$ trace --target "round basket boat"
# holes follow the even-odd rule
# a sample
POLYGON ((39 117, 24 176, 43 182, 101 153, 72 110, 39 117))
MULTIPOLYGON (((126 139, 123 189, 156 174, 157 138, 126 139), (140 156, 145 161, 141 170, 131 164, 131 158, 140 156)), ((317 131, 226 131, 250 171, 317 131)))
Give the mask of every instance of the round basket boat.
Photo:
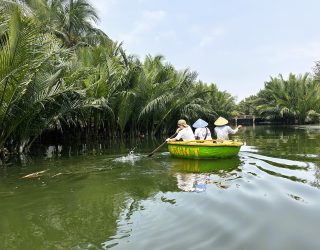
POLYGON ((208 159, 227 158, 232 157, 237 155, 240 149, 243 144, 240 142, 229 140, 190 140, 188 141, 182 141, 168 142, 168 149, 171 155, 175 157, 191 159, 208 159))

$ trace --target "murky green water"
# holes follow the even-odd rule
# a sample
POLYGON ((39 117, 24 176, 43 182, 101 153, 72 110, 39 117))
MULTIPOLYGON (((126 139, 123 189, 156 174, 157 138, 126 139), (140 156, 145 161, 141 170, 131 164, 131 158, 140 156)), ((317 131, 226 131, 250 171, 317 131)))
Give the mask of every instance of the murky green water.
POLYGON ((46 157, 29 159, 27 163, 0 168, 0 249, 196 249, 244 249, 248 250, 291 249, 303 250, 320 249, 319 226, 320 221, 320 127, 266 127, 246 128, 238 137, 246 142, 237 158, 213 161, 200 161, 172 159, 166 151, 151 158, 145 157, 159 142, 141 141, 118 145, 111 147, 113 143, 98 146, 74 147, 65 146, 57 148, 61 156, 51 157, 52 147, 47 150, 46 157), (24 175, 43 170, 48 170, 40 177, 28 179, 20 179, 24 175), (126 155, 135 146, 134 155, 126 155))

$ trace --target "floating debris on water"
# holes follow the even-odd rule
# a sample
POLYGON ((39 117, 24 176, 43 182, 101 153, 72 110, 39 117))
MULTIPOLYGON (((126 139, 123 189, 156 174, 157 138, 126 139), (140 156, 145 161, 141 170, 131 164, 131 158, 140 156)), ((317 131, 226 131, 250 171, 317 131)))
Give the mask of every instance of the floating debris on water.
POLYGON ((46 170, 41 171, 29 174, 22 177, 20 178, 36 178, 41 176, 50 169, 46 169, 46 170))

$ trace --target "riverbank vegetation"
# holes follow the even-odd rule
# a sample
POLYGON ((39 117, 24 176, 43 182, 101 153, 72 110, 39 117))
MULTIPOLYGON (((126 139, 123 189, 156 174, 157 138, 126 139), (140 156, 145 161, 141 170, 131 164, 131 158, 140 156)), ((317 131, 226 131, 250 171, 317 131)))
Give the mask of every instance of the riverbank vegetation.
POLYGON ((320 86, 319 79, 320 81, 319 75, 311 76, 307 73, 303 75, 298 75, 290 74, 286 80, 281 74, 277 77, 272 77, 269 81, 265 82, 265 87, 256 94, 258 95, 251 96, 242 101, 241 101, 238 106, 241 113, 259 116, 272 121, 276 121, 287 124, 300 124, 318 122, 320 115, 320 86))
POLYGON ((229 93, 218 90, 215 84, 209 85, 196 80, 197 74, 189 69, 177 70, 161 56, 148 56, 142 61, 124 51, 121 43, 114 42, 103 32, 92 24, 98 20, 96 12, 86 0, 55 1, 32 0, 17 2, 1 1, 0 50, 0 148, 5 148, 11 152, 26 151, 35 139, 45 131, 59 131, 65 134, 87 134, 112 137, 120 137, 129 135, 170 133, 176 128, 176 120, 183 117, 191 121, 200 117, 211 120, 220 115, 228 116, 236 109, 235 100, 229 93))
POLYGON ((207 84, 197 80, 197 73, 189 69, 178 70, 160 55, 148 55, 142 60, 125 52, 121 43, 113 41, 101 30, 94 25, 99 19, 97 13, 87 0, 30 0, 13 2, 0 0, 0 150, 11 153, 28 151, 29 146, 44 132, 53 131, 70 136, 86 135, 112 137, 170 134, 175 130, 177 119, 184 118, 191 122, 200 117, 212 121, 219 116, 230 118, 243 114, 253 114, 272 119, 282 118, 286 120, 303 122, 317 119, 319 112, 319 84, 315 77, 290 75, 288 81, 279 76, 272 78, 258 94, 244 100, 237 107, 234 96, 225 91, 219 90, 215 84, 207 84))

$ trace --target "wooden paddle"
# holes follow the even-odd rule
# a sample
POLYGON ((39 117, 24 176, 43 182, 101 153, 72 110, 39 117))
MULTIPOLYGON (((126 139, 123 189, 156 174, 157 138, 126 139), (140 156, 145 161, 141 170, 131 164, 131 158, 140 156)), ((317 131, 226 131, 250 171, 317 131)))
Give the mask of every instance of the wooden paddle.
MULTIPOLYGON (((148 153, 148 157, 150 157, 155 153, 168 142, 166 141, 164 141, 164 142, 149 154, 148 153)), ((170 137, 170 139, 175 137, 177 134, 176 132, 175 134, 170 137)))

